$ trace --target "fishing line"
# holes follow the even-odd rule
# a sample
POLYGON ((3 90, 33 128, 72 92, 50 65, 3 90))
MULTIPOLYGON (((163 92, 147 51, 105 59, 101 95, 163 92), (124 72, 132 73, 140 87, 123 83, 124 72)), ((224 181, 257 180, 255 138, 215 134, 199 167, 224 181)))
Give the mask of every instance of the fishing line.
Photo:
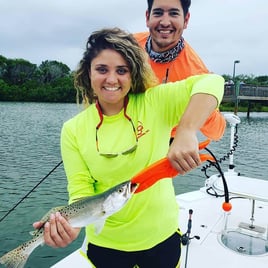
MULTIPOLYGON (((236 124, 235 128, 234 139, 234 143, 232 147, 228 153, 222 157, 217 160, 218 165, 219 164, 226 160, 230 158, 231 154, 232 156, 234 152, 235 151, 237 146, 238 146, 238 128, 236 124)), ((202 172, 204 172, 206 177, 208 178, 211 176, 207 175, 207 169, 213 166, 215 166, 213 162, 209 161, 208 160, 209 164, 204 165, 201 169, 202 172)))
POLYGON ((63 162, 64 161, 60 161, 51 171, 36 184, 31 190, 16 203, 12 208, 8 210, 6 214, 0 219, 0 222, 2 222, 13 210, 29 196, 40 184, 60 166, 63 162))

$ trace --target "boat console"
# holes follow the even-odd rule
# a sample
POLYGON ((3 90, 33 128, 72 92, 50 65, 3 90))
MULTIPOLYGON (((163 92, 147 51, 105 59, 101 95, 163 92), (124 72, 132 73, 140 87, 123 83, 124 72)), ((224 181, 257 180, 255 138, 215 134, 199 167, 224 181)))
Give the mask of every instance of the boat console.
MULTIPOLYGON (((262 255, 268 253, 268 181, 252 178, 242 176, 234 171, 233 153, 229 165, 229 170, 224 175, 228 188, 230 199, 233 204, 233 211, 225 212, 222 231, 218 236, 219 242, 224 246, 238 253, 248 255, 262 255), (244 215, 248 215, 248 219, 237 216, 241 214, 241 209, 246 210, 244 215), (232 218, 238 219, 235 222, 232 218)), ((210 189, 211 190, 219 195, 224 193, 224 187, 222 177, 219 173, 208 178, 205 183, 206 190, 210 189)), ((231 124, 231 149, 233 145, 233 138, 234 128, 236 124, 240 123, 239 118, 234 115, 227 114, 225 118, 231 124)))

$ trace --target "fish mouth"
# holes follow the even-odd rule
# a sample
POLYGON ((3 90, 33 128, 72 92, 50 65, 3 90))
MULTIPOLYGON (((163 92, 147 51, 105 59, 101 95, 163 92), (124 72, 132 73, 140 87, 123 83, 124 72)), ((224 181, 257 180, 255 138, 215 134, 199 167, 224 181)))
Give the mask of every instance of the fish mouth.
POLYGON ((138 188, 138 184, 136 183, 130 183, 130 187, 129 185, 130 188, 129 189, 131 194, 133 194, 136 190, 138 188))

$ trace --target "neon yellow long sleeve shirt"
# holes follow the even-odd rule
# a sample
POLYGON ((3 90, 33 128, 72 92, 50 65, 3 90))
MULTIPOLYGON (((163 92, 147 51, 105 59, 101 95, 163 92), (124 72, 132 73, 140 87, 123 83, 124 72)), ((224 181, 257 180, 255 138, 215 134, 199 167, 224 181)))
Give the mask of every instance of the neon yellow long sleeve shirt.
MULTIPOLYGON (((68 190, 71 204, 74 200, 84 197, 98 194, 122 182, 130 179, 145 167, 166 156, 172 127, 178 123, 192 95, 199 93, 214 95, 220 103, 223 96, 224 84, 224 79, 220 76, 213 74, 205 74, 191 77, 185 80, 172 83, 163 84, 149 89, 144 93, 134 95, 130 93, 126 113, 132 120, 135 127, 138 141, 137 149, 132 153, 111 158, 102 157, 99 153, 116 152, 122 152, 135 145, 136 139, 132 126, 125 116, 123 111, 113 116, 104 116, 102 124, 97 132, 99 152, 96 145, 96 127, 101 120, 94 103, 85 110, 63 124, 61 138, 61 148, 65 171, 68 181, 68 190)), ((178 207, 175 196, 172 180, 168 178, 158 182, 145 191, 134 195, 121 210, 108 218, 100 234, 95 234, 94 226, 90 225, 85 228, 88 241, 96 245, 127 251, 134 251, 148 249, 163 241, 175 232, 179 225, 178 220, 178 207)))

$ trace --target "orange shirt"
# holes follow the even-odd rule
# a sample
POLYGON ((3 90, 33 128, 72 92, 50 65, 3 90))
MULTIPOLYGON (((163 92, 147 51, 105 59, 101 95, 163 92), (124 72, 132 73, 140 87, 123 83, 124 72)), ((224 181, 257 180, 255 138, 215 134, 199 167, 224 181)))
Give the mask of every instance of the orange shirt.
MULTIPOLYGON (((184 79, 190 76, 200 74, 209 73, 207 68, 201 59, 186 41, 184 39, 184 47, 177 57, 172 62, 164 63, 157 63, 150 59, 150 63, 155 73, 159 79, 162 84, 163 81, 168 82, 173 82, 184 79), (167 69, 169 69, 168 73, 168 77, 167 81, 165 81, 167 69)), ((149 34, 148 32, 138 33, 134 34, 136 39, 143 49, 144 48, 149 34)))
MULTIPOLYGON (((173 82, 187 78, 187 77, 199 74, 209 73, 207 68, 201 59, 188 43, 184 39, 184 47, 177 57, 173 61, 165 63, 154 62, 153 60, 149 59, 151 65, 155 73, 159 79, 159 83, 168 82, 173 82)), ((226 122, 222 114, 216 109, 207 120, 200 130, 204 135, 213 140, 219 140, 223 136, 226 126, 226 122)), ((134 36, 143 49, 145 49, 145 45, 149 34, 148 32, 135 33, 134 36)), ((171 134, 174 138, 176 129, 174 128, 171 134)))

